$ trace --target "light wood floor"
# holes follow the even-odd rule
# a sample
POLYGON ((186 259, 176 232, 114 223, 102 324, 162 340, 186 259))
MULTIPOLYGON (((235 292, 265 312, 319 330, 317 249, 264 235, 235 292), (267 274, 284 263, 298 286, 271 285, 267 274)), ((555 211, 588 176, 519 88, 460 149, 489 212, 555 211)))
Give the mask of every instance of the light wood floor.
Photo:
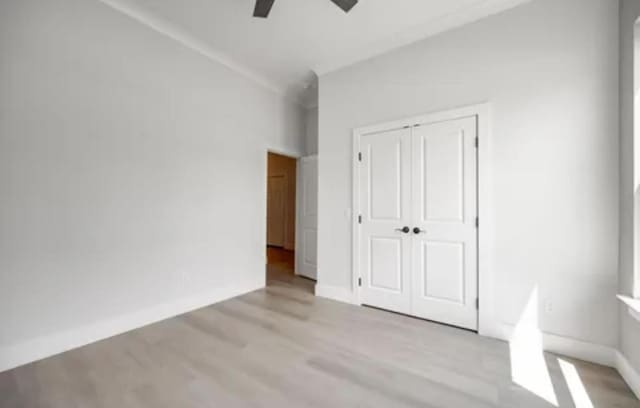
MULTIPOLYGON (((299 281, 288 282, 274 278, 268 288, 146 327, 11 371, 0 374, 0 407, 151 407, 456 407, 551 407, 555 405, 513 382, 508 344, 460 330, 372 309, 352 306, 314 297, 299 281)), ((621 378, 613 369, 563 358, 576 372, 593 407, 640 407, 621 378)), ((546 354, 546 361, 559 407, 574 407, 572 396, 556 356, 546 354)))
POLYGON ((301 290, 312 294, 315 293, 315 282, 311 280, 295 275, 294 268, 295 256, 295 252, 273 247, 267 247, 267 265, 266 269, 267 273, 267 285, 285 284, 292 285, 301 290))

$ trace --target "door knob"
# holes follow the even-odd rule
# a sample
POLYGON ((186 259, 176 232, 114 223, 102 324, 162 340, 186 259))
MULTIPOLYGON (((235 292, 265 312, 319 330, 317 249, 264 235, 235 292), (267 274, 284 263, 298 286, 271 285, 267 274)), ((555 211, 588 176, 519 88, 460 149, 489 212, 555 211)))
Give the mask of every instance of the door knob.
POLYGON ((416 227, 412 229, 414 234, 426 233, 426 231, 424 230, 419 229, 421 228, 416 227))
POLYGON ((410 232, 410 228, 407 226, 406 226, 402 228, 398 228, 395 230, 401 232, 405 233, 405 234, 410 232))

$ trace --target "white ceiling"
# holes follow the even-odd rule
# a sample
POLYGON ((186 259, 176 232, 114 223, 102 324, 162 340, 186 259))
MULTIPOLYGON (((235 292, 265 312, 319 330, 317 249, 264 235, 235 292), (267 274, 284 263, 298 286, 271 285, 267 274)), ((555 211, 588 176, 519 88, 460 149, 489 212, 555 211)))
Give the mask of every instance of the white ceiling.
POLYGON ((104 2, 167 35, 239 71, 265 85, 294 97, 306 105, 314 103, 306 94, 313 93, 313 88, 307 88, 315 77, 402 46, 426 37, 479 19, 523 3, 529 0, 361 0, 347 15, 329 0, 276 0, 268 19, 252 18, 254 0, 103 0, 104 2))

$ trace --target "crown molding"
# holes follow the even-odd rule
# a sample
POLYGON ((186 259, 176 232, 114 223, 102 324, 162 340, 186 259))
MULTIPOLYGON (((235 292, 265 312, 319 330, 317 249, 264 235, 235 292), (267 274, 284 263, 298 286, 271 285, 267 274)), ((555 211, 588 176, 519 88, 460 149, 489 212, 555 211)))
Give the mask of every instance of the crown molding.
MULTIPOLYGON (((487 0, 479 2, 476 6, 461 8, 455 11, 391 35, 354 48, 334 57, 316 64, 312 67, 312 71, 319 76, 327 74, 421 40, 481 19, 531 1, 532 0, 487 0)), ((237 60, 228 54, 216 49, 178 26, 129 0, 99 0, 104 4, 213 61, 222 65, 263 87, 302 107, 307 109, 312 107, 299 92, 291 92, 292 84, 279 83, 237 60)))
MULTIPOLYGON (((186 47, 238 73, 257 84, 284 97, 286 93, 286 86, 279 84, 236 60, 227 54, 215 49, 169 21, 154 14, 126 0, 99 0, 104 4, 150 28, 159 33, 168 37, 186 47)), ((297 99, 293 98, 296 103, 301 104, 297 99)))
POLYGON ((487 0, 478 3, 474 6, 466 6, 447 14, 432 19, 385 37, 376 39, 365 45, 359 46, 328 60, 317 63, 313 68, 314 72, 319 76, 327 74, 386 53, 436 35, 482 19, 532 1, 533 0, 487 0))

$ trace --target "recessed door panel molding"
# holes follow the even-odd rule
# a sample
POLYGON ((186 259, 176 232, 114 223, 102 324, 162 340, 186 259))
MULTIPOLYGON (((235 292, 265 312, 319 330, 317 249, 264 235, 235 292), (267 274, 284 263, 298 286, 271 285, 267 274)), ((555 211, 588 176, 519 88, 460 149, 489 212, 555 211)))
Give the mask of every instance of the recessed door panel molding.
POLYGON ((420 296, 424 299, 446 301, 460 304, 464 304, 465 272, 464 247, 465 243, 447 242, 441 242, 425 241, 420 248, 422 252, 418 255, 422 263, 417 266, 425 272, 421 274, 422 282, 417 283, 424 289, 420 296))
POLYGON ((388 290, 398 293, 402 293, 402 238, 371 237, 370 242, 369 261, 370 269, 369 267, 370 275, 368 281, 370 288, 388 290))
POLYGON ((357 253, 359 275, 362 281, 359 293, 361 303, 474 330, 478 329, 478 231, 477 227, 478 205, 477 139, 478 135, 478 115, 467 115, 444 120, 417 122, 383 131, 375 129, 357 134, 355 143, 360 153, 357 158, 357 204, 359 211, 354 247, 357 253))
POLYGON ((302 178, 303 182, 302 186, 303 194, 303 216, 308 217, 313 217, 317 216, 318 198, 318 173, 317 160, 304 158, 302 165, 302 178))
POLYGON ((421 219, 425 221, 440 222, 464 222, 465 183, 464 170, 464 146, 465 138, 471 137, 464 130, 457 127, 455 123, 445 122, 440 124, 422 127, 414 130, 416 137, 415 142, 419 145, 421 167, 418 174, 421 179, 419 195, 422 204, 421 219))
POLYGON ((367 200, 369 204, 369 216, 371 220, 397 220, 402 218, 402 211, 401 204, 402 198, 402 144, 401 140, 393 137, 387 138, 376 138, 376 142, 368 144, 366 151, 367 160, 367 170, 369 173, 369 180, 373 180, 376 182, 369 185, 369 196, 367 200))
POLYGON ((303 245, 303 261, 305 265, 315 267, 317 264, 317 231, 314 229, 308 228, 304 230, 303 245))

